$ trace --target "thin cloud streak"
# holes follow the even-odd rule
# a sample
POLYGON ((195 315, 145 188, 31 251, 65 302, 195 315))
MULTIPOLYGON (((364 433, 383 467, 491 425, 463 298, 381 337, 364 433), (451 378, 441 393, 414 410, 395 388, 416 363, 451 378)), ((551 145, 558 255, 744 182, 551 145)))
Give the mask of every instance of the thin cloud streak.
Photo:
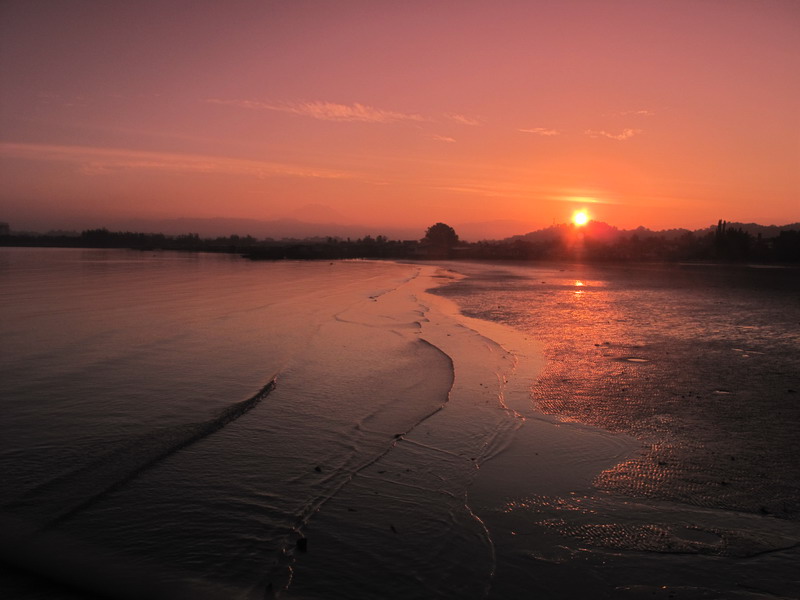
POLYGON ((561 193, 545 197, 546 199, 561 202, 584 204, 613 205, 627 204, 616 198, 611 194, 607 192, 601 192, 596 195, 586 195, 581 193, 569 194, 561 193), (597 197, 598 195, 603 197, 597 197))
POLYGON ((432 138, 433 140, 448 143, 454 143, 457 141, 453 138, 448 136, 437 135, 433 135, 432 138))
POLYGON ((644 116, 646 117, 653 116, 656 114, 654 111, 646 109, 641 109, 639 110, 632 110, 620 112, 619 115, 624 116, 644 116))
POLYGON ((622 141, 643 133, 643 130, 626 128, 621 133, 617 134, 611 133, 604 130, 586 130, 584 133, 589 136, 594 138, 601 137, 605 137, 616 140, 622 141))
POLYGON ((516 199, 523 198, 529 200, 534 197, 558 199, 555 193, 557 187, 521 185, 506 181, 494 181, 488 180, 482 181, 474 180, 472 181, 444 182, 430 185, 431 189, 474 195, 491 198, 505 198, 516 199))
POLYGON ((452 113, 445 116, 451 120, 464 125, 473 126, 479 126, 483 123, 478 119, 459 114, 452 113))
POLYGON ((538 135, 543 136, 555 136, 560 135, 560 131, 553 129, 538 127, 537 128, 519 129, 518 131, 525 133, 529 133, 538 135))
POLYGON ((498 199, 524 199, 528 201, 534 199, 538 200, 572 204, 576 203, 604 205, 618 205, 626 203, 614 191, 606 189, 578 189, 570 190, 556 184, 520 184, 508 179, 503 179, 491 176, 481 179, 475 178, 452 181, 430 182, 429 186, 433 189, 498 199))
POLYGON ((430 120, 420 115, 400 112, 377 108, 359 103, 348 105, 322 101, 292 103, 288 104, 275 104, 246 100, 233 100, 207 99, 209 103, 233 106, 253 110, 265 110, 289 113, 327 121, 352 122, 387 123, 402 121, 410 121, 421 122, 430 120))
POLYGON ((19 143, 0 143, 0 156, 20 159, 77 163, 81 172, 87 175, 102 175, 128 170, 156 170, 178 172, 213 173, 247 175, 262 178, 280 176, 335 179, 354 178, 355 174, 329 169, 319 169, 264 161, 213 156, 190 155, 120 149, 79 146, 67 146, 19 143))

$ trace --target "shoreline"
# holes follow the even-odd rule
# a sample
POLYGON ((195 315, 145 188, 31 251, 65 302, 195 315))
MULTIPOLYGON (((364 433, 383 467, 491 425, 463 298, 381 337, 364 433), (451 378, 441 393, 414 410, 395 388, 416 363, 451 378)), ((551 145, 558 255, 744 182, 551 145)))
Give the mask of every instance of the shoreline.
MULTIPOLYGON (((633 437, 574 422, 564 422, 535 408, 532 397, 532 387, 544 368, 546 360, 540 343, 528 335, 503 324, 464 316, 454 301, 424 291, 420 299, 429 306, 430 325, 423 323, 421 335, 450 356, 455 366, 456 377, 451 394, 469 396, 478 367, 472 354, 457 343, 448 329, 454 325, 448 320, 477 332, 487 345, 496 344, 496 350, 510 365, 497 373, 499 404, 515 424, 506 443, 487 455, 479 462, 473 479, 466 489, 465 504, 487 530, 493 548, 494 570, 487 597, 521 596, 526 588, 531 589, 539 572, 517 566, 520 555, 535 555, 547 561, 561 550, 550 546, 552 539, 538 539, 518 534, 527 530, 528 512, 509 510, 522 506, 532 498, 555 502, 560 499, 597 493, 593 482, 603 472, 629 459, 642 449, 642 443, 633 437)), ((428 281, 442 285, 442 269, 427 274, 428 281)), ((459 273, 446 272, 453 280, 463 278, 459 273)), ((576 592, 587 593, 591 590, 580 587, 576 592)))
MULTIPOLYGON (((458 325, 470 329, 484 339, 483 343, 496 345, 495 352, 504 353, 511 364, 496 374, 498 378, 498 400, 501 406, 520 421, 520 428, 525 427, 531 429, 524 436, 532 438, 538 436, 552 440, 561 432, 565 441, 574 435, 576 440, 586 444, 597 443, 595 450, 602 451, 596 458, 597 464, 602 466, 597 473, 621 461, 642 447, 642 442, 627 434, 610 432, 595 426, 560 420, 557 416, 547 414, 536 408, 532 399, 532 388, 535 381, 542 373, 546 363, 541 343, 527 334, 497 322, 479 319, 463 315, 455 302, 444 297, 431 294, 426 291, 441 286, 443 268, 433 267, 438 272, 428 275, 429 281, 436 282, 436 286, 426 286, 421 298, 431 311, 429 316, 431 323, 422 325, 421 336, 450 356, 456 368, 463 370, 474 359, 458 345, 447 339, 452 335, 445 330, 453 325, 446 320, 451 319, 458 325), (610 448, 627 449, 610 451, 604 459, 602 450, 610 448), (445 329, 444 335, 430 327, 445 329), (607 440, 615 440, 611 445, 607 440)), ((446 275, 454 280, 466 277, 448 270, 446 275)), ((586 476, 576 477, 576 484, 584 481, 586 476)), ((590 466, 586 471, 593 471, 598 467, 590 466)), ((499 452, 492 460, 500 456, 499 452)))
MULTIPOLYGON (((537 341, 505 325, 465 317, 453 302, 427 291, 462 276, 433 265, 412 265, 416 274, 396 287, 368 297, 339 318, 369 323, 436 350, 451 363, 452 379, 441 406, 406 431, 398 430, 391 449, 352 477, 303 528, 302 535, 309 540, 309 551, 293 564, 294 580, 280 597, 331 597, 332 588, 353 598, 393 597, 459 598, 481 600, 495 597, 498 584, 502 590, 515 547, 510 542, 514 530, 523 527, 524 518, 510 525, 493 517, 509 502, 533 495, 564 494, 585 490, 600 471, 627 456, 631 446, 618 441, 626 438, 577 424, 565 424, 534 409, 530 396, 531 385, 544 364, 537 341), (392 581, 392 592, 387 594, 385 577, 392 581), (379 553, 368 557, 366 548, 373 548, 379 553), (367 573, 383 573, 377 579, 367 573), (319 580, 322 572, 331 578, 319 580)), ((407 375, 425 386, 432 384, 414 370, 407 375)), ((512 581, 525 581, 514 575, 512 581)))
MULTIPOLYGON (((459 292, 452 295, 466 302, 471 315, 493 315, 500 307, 499 290, 522 290, 507 299, 514 307, 512 323, 522 322, 534 338, 540 323, 548 359, 532 397, 549 415, 532 410, 505 451, 482 465, 468 493, 468 501, 494 537, 498 566, 489 600, 535 597, 566 600, 577 597, 616 598, 682 598, 713 597, 762 598, 760 590, 769 590, 776 597, 794 597, 798 588, 790 566, 800 555, 800 530, 795 522, 784 518, 768 508, 746 512, 738 508, 681 497, 679 486, 669 487, 672 456, 646 470, 652 450, 637 428, 624 433, 610 433, 602 424, 615 418, 615 389, 614 379, 602 379, 605 372, 615 372, 615 354, 599 341, 612 340, 623 356, 630 356, 626 344, 638 343, 643 334, 627 322, 608 333, 610 318, 597 322, 591 309, 606 307, 614 318, 623 292, 611 291, 587 266, 582 273, 533 271, 528 284, 502 283, 503 271, 470 270, 479 279, 458 284, 459 292), (573 397, 586 406, 587 414, 557 410, 569 407, 573 397), (661 486, 654 495, 646 486, 654 482, 661 486), (491 294, 472 304, 472 294, 491 294), (535 302, 542 304, 528 307, 519 302, 535 302), (608 486, 608 479, 625 485, 608 486), (595 450, 581 454, 580 447, 595 450), (562 299, 567 312, 560 312, 562 299)), ((633 394, 649 394, 657 402, 698 371, 690 371, 682 378, 665 379, 676 360, 669 355, 670 345, 655 353, 647 346, 648 365, 656 365, 650 379, 632 379, 637 371, 617 387, 635 386, 633 394)), ((714 462, 700 480, 688 482, 713 495, 735 488, 714 462)), ((740 464, 742 457, 725 454, 723 467, 740 464)), ((654 423, 669 404, 652 404, 654 423)), ((648 414, 632 413, 633 422, 643 426, 648 414)), ((743 346, 737 341, 728 343, 741 348, 758 347, 756 341, 743 346)), ((685 461, 702 460, 705 455, 687 454, 685 461)), ((710 402, 728 397, 710 394, 710 402)), ((731 419, 718 424, 726 432, 731 419)), ((711 438, 699 437, 695 448, 711 438)), ((735 390, 743 395, 754 385, 735 390)), ((672 312, 665 318, 678 318, 681 312, 672 312)), ((754 357, 768 357, 766 348, 754 357)), ((701 289, 714 289, 715 280, 701 289)), ((720 386, 711 378, 710 390, 720 386)), ((513 283, 516 272, 508 270, 513 283)), ((706 404, 696 410, 711 410, 706 404)))

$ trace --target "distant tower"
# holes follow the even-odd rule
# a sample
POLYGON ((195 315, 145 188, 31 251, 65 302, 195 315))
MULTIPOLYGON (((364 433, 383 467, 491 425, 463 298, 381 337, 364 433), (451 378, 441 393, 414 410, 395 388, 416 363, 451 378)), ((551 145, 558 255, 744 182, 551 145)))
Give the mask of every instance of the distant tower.
POLYGON ((10 235, 10 228, 9 223, 5 222, 0 222, 0 236, 3 236, 10 235))

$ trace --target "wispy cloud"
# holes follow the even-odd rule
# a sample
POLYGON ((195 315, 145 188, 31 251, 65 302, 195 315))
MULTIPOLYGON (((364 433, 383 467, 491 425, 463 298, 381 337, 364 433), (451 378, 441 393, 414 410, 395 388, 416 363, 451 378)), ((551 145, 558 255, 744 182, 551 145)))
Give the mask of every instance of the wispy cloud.
POLYGON ((474 126, 478 126, 482 124, 480 120, 476 118, 466 116, 462 114, 451 113, 446 115, 445 115, 448 119, 464 125, 474 126))
POLYGON ((599 190, 600 191, 591 191, 587 192, 577 191, 573 194, 567 193, 557 193, 545 197, 546 199, 561 202, 585 204, 595 204, 612 205, 621 204, 622 202, 613 196, 612 192, 599 190))
POLYGON ((570 204, 581 204, 614 205, 624 203, 608 190, 577 190, 573 193, 565 193, 564 187, 556 185, 548 185, 520 184, 507 179, 489 177, 485 179, 467 179, 459 181, 445 181, 430 186, 435 189, 462 194, 467 194, 489 198, 502 198, 531 200, 533 198, 549 201, 570 204))
POLYGON ((288 103, 284 104, 275 104, 246 100, 232 100, 208 99, 210 103, 233 106, 253 110, 263 110, 283 112, 310 117, 321 120, 331 121, 354 122, 387 123, 401 121, 426 121, 429 119, 417 114, 405 113, 373 107, 358 103, 348 105, 322 101, 288 103))
POLYGON ((654 111, 646 109, 635 110, 623 111, 619 113, 622 116, 653 116, 656 114, 654 111))
POLYGON ((45 161, 54 161, 74 163, 81 173, 88 175, 105 175, 128 170, 147 170, 200 173, 215 173, 245 175, 262 178, 280 176, 286 176, 336 179, 341 178, 353 178, 356 174, 330 169, 309 167, 266 161, 202 155, 180 154, 96 147, 16 143, 0 143, 0 156, 45 161))
POLYGON ((622 130, 622 132, 616 134, 602 130, 586 130, 584 133, 589 136, 594 138, 601 137, 605 137, 617 140, 622 141, 643 133, 642 129, 633 129, 627 128, 622 130))
POLYGON ((536 128, 519 129, 520 132, 534 134, 542 136, 555 136, 560 135, 560 131, 554 129, 538 127, 536 128))
POLYGON ((488 177, 484 178, 464 178, 457 180, 431 182, 430 188, 462 194, 467 194, 491 198, 516 198, 529 200, 533 197, 541 197, 555 194, 555 190, 547 186, 541 186, 520 184, 503 178, 488 177))
POLYGON ((457 141, 453 138, 448 136, 437 135, 433 135, 432 138, 433 139, 437 141, 449 143, 454 143, 457 141))

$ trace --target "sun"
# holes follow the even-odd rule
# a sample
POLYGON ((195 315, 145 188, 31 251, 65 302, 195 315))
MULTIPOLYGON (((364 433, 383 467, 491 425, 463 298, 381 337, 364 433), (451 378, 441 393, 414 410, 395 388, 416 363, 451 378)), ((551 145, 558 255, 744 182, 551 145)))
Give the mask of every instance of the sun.
POLYGON ((587 224, 589 220, 589 214, 584 210, 574 212, 572 218, 573 223, 577 226, 583 226, 587 224))

